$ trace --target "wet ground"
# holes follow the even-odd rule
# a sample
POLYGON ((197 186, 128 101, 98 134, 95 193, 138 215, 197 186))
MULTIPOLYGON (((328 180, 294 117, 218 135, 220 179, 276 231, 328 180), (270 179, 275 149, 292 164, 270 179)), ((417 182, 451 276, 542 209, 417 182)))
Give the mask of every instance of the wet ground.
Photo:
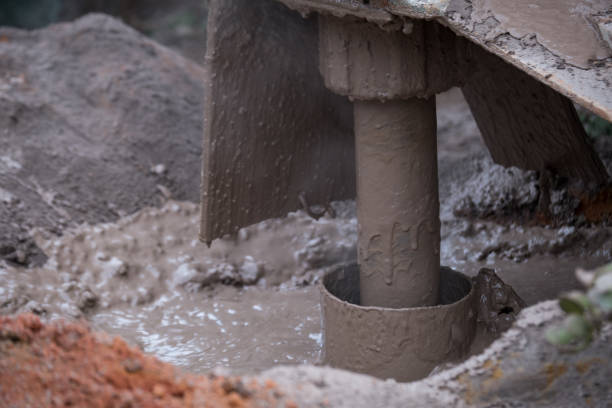
MULTIPOLYGON (((0 269, 0 302, 3 314, 29 310, 51 320, 57 317, 84 318, 95 328, 121 336, 145 351, 193 372, 204 372, 221 365, 239 373, 254 372, 280 364, 316 363, 319 356, 322 336, 317 282, 320 276, 335 265, 355 261, 356 225, 354 202, 334 203, 336 217, 325 216, 316 221, 300 210, 281 219, 269 220, 242 230, 235 239, 216 240, 209 249, 197 240, 199 220, 196 203, 168 201, 160 209, 147 208, 116 222, 73 228, 59 238, 42 230, 34 231, 35 241, 49 258, 42 268, 24 269, 5 266, 0 269)), ((558 228, 504 224, 458 218, 452 214, 460 196, 482 173, 499 171, 487 158, 459 94, 453 92, 442 97, 439 105, 442 218, 441 263, 474 276, 481 267, 491 267, 530 304, 555 297, 561 292, 579 286, 573 275, 576 267, 592 267, 611 260, 612 241, 608 228, 566 226, 558 228), (446 166, 453 166, 455 172, 445 173, 446 166)))
POLYGON ((167 361, 195 372, 203 372, 217 366, 225 366, 241 372, 259 370, 278 364, 294 364, 316 361, 321 347, 321 328, 317 289, 313 283, 331 266, 355 259, 356 221, 351 203, 335 203, 336 218, 324 217, 316 221, 301 211, 282 219, 266 221, 241 231, 236 239, 216 240, 209 249, 196 239, 199 225, 197 206, 191 203, 170 201, 160 209, 146 209, 117 223, 81 227, 67 233, 60 239, 46 240, 40 232, 36 240, 50 258, 44 267, 32 269, 3 269, 0 274, 3 285, 0 294, 5 312, 31 311, 52 319, 56 317, 85 318, 96 328, 118 335, 167 361))
MULTIPOLYGON (((73 26, 61 26, 54 35, 10 32, 4 51, 15 58, 0 82, 9 98, 3 101, 7 148, 0 157, 0 210, 6 210, 3 235, 27 231, 27 243, 36 243, 48 259, 42 267, 19 268, 20 255, 31 256, 18 246, 12 246, 13 256, 0 265, 0 314, 31 311, 50 321, 59 317, 87 320, 93 327, 124 337, 132 344, 192 372, 204 372, 220 365, 241 373, 257 371, 279 364, 314 363, 320 355, 322 336, 317 282, 320 276, 335 265, 356 260, 357 224, 353 202, 335 203, 337 217, 314 220, 302 211, 243 229, 236 239, 216 240, 210 249, 198 241, 198 205, 188 201, 172 201, 169 196, 185 200, 197 198, 201 128, 200 68, 153 45, 116 22, 92 16, 73 26), (27 52, 59 68, 47 72, 45 64, 25 64, 27 52), (57 142, 52 149, 40 149, 40 140, 28 140, 34 134, 57 142), (75 85, 57 90, 67 72, 74 76, 75 85), (99 42, 108 46, 87 48, 65 38, 80 38, 89 45, 99 42), (100 83, 88 89, 90 71, 98 74, 100 83), (118 70, 112 59, 125 60, 126 70, 118 70), (126 69, 133 65, 144 66, 138 74, 126 69), (65 159, 84 156, 72 164, 65 159), (54 52, 53 44, 67 44, 54 52), (164 60, 164 70, 154 70, 164 60), (48 181, 42 176, 58 173, 48 181), (29 226, 27 221, 44 220, 29 226), (148 207, 163 201, 159 208, 148 207)), ((555 297, 561 292, 579 286, 573 275, 576 267, 591 267, 611 261, 612 240, 609 229, 576 222, 554 228, 520 225, 506 219, 502 224, 457 216, 466 199, 479 208, 513 208, 508 203, 532 203, 537 197, 537 179, 517 169, 504 170, 492 164, 461 94, 456 89, 438 98, 439 162, 442 230, 441 263, 474 276, 482 266, 492 267, 530 304, 555 297)), ((612 150, 603 142, 599 152, 610 169, 612 150)))

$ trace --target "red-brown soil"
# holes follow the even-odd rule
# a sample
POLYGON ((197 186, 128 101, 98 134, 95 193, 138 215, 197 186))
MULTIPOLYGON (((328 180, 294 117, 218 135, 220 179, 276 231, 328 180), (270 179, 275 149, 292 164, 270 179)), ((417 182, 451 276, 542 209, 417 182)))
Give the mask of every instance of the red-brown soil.
POLYGON ((92 332, 84 324, 61 321, 44 324, 33 314, 23 314, 16 317, 0 317, 0 406, 21 407, 201 407, 225 407, 296 406, 292 401, 288 401, 271 381, 261 384, 254 380, 245 383, 238 377, 226 377, 215 375, 199 376, 182 373, 172 366, 129 346, 119 338, 92 332))

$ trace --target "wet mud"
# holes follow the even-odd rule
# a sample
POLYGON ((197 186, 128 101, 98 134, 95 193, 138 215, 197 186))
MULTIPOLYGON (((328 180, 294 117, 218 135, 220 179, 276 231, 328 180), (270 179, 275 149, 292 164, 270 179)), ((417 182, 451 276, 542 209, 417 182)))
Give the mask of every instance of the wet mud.
MULTIPOLYGON (((237 237, 215 240, 209 250, 198 241, 199 209, 193 202, 168 200, 169 196, 182 200, 196 200, 199 182, 202 97, 201 68, 148 40, 109 17, 89 16, 77 22, 30 33, 3 29, 0 52, 5 56, 0 86, 6 97, 0 101, 0 118, 6 126, 0 157, 0 259, 0 314, 34 312, 47 321, 61 317, 87 320, 92 326, 123 337, 144 350, 196 373, 222 365, 239 372, 252 372, 279 364, 317 363, 322 346, 321 315, 318 290, 313 284, 336 265, 357 260, 357 225, 354 202, 333 203, 335 219, 328 214, 316 220, 301 211, 239 230, 237 237), (74 80, 69 85, 49 73, 69 73, 74 80), (55 142, 43 152, 35 136, 55 142), (28 264, 44 265, 33 269, 18 266, 28 264), (140 64, 139 73, 125 68, 140 64), (110 62, 123 61, 126 67, 118 67, 110 62), (97 46, 84 48, 83 41, 97 46), (84 88, 84 96, 73 91, 84 88)), ((460 215, 458 202, 472 201, 470 208, 509 211, 516 207, 503 202, 534 204, 531 189, 536 180, 531 173, 515 173, 519 179, 478 176, 502 174, 489 161, 476 127, 460 94, 454 91, 438 100, 438 137, 442 223, 441 262, 474 277, 481 267, 492 267, 529 304, 556 297, 560 292, 579 286, 573 275, 576 266, 589 268, 612 260, 609 229, 576 222, 553 228, 481 220, 482 211, 460 215), (504 184, 483 198, 486 184, 497 180, 504 184)), ((602 145, 602 157, 609 167, 612 149, 602 145)))
POLYGON ((209 248, 197 239, 199 215, 197 206, 191 203, 170 201, 159 209, 145 209, 116 223, 87 225, 68 231, 59 239, 39 231, 34 236, 39 245, 50 257, 42 268, 20 269, 7 266, 0 269, 0 308, 3 313, 32 312, 51 320, 58 317, 87 318, 95 327, 123 337, 168 361, 196 372, 202 372, 217 366, 228 366, 239 371, 253 371, 279 364, 313 363, 317 361, 321 342, 321 330, 318 293, 312 284, 329 268, 355 259, 356 223, 353 203, 333 203, 335 219, 327 215, 315 220, 301 210, 282 219, 269 220, 241 230, 236 238, 216 240, 209 248))
MULTIPOLYGON (((282 218, 269 220, 241 230, 235 238, 215 240, 209 249, 197 240, 199 221, 198 205, 187 202, 169 201, 161 208, 147 208, 113 223, 85 225, 67 230, 60 238, 42 229, 34 230, 32 238, 49 258, 44 267, 26 269, 4 264, 0 265, 0 313, 34 312, 47 321, 62 316, 72 319, 85 318, 92 326, 123 337, 146 351, 194 372, 203 372, 220 365, 239 372, 252 372, 279 364, 314 363, 319 360, 323 341, 318 289, 313 284, 336 265, 357 261, 357 225, 355 204, 351 202, 333 202, 335 218, 327 214, 316 220, 301 210, 282 218)), ((438 109, 441 222, 441 263, 474 277, 482 267, 490 267, 530 305, 580 286, 573 275, 576 267, 589 268, 611 261, 612 241, 608 227, 585 224, 558 227, 534 226, 474 219, 456 216, 453 209, 469 195, 474 202, 486 186, 470 183, 493 168, 460 94, 452 93, 439 98, 438 109)), ((491 195, 489 203, 508 196, 520 201, 521 190, 510 188, 501 196, 491 195)), ((476 348, 480 350, 490 343, 487 336, 476 348)))

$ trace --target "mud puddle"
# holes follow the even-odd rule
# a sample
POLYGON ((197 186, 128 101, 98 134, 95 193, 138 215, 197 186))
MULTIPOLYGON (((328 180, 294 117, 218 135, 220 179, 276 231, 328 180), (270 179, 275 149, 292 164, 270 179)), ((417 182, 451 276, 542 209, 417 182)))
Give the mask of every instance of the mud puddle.
POLYGON ((527 304, 531 305, 544 300, 556 298, 561 292, 582 287, 575 277, 575 269, 580 268, 592 268, 609 262, 612 258, 612 233, 609 228, 585 228, 565 227, 559 228, 527 227, 515 225, 504 226, 489 222, 454 221, 453 225, 442 225, 441 259, 444 264, 473 276, 483 267, 494 268, 497 274, 508 284, 512 285, 527 304))
POLYGON ((318 291, 314 285, 300 289, 277 290, 273 289, 221 287, 208 294, 175 292, 163 295, 152 303, 142 306, 130 306, 101 311, 92 315, 90 319, 94 327, 121 337, 165 361, 184 368, 191 372, 202 373, 218 367, 231 368, 232 373, 250 373, 281 364, 317 363, 321 346, 321 329, 318 291))

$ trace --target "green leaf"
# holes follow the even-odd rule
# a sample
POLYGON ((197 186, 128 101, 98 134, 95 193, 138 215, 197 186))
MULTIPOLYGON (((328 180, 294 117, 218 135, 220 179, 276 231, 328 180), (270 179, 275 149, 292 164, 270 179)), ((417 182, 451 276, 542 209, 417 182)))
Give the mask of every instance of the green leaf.
POLYGON ((568 331, 564 328, 560 326, 554 327, 549 329, 546 333, 546 337, 549 342, 554 345, 559 346, 563 346, 568 345, 574 342, 575 340, 574 336, 568 331))
POLYGON ((559 304, 561 309, 565 312, 569 314, 576 314, 583 315, 588 309, 592 308, 592 304, 589 298, 584 294, 580 292, 570 292, 559 299, 559 304))
POLYGON ((558 346, 567 346, 567 348, 574 350, 580 350, 584 348, 592 341, 594 326, 586 319, 582 315, 570 314, 563 322, 560 326, 549 329, 546 334, 547 340, 551 343, 558 346))

